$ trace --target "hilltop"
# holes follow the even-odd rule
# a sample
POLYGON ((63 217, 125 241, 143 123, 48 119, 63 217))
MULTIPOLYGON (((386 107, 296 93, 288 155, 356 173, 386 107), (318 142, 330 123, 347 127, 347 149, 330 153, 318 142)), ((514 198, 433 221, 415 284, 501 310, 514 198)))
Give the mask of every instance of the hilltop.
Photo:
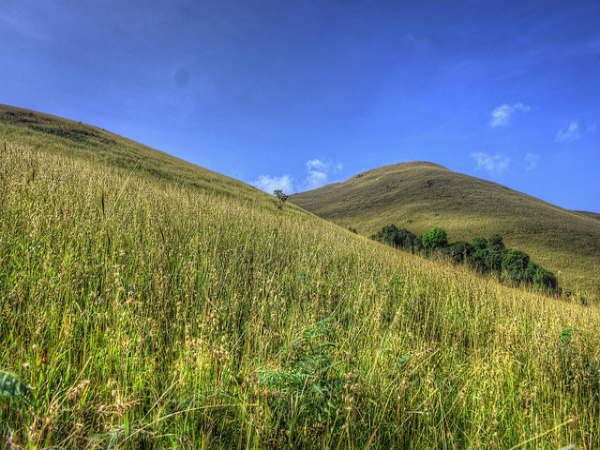
MULTIPOLYGON (((498 284, 462 268, 400 252, 360 236, 248 186, 93 127, 26 111, 27 117, 6 115, 0 123, 0 343, 0 442, 16 448, 562 448, 572 443, 590 449, 600 446, 600 376, 600 309, 498 284)), ((425 169, 445 173, 446 169, 426 165, 425 169)))
POLYGON ((390 223, 421 234, 436 226, 447 230, 450 241, 471 240, 477 236, 487 237, 496 233, 504 237, 507 246, 524 250, 544 266, 558 274, 560 284, 570 289, 585 291, 596 296, 600 294, 600 223, 593 213, 581 213, 567 210, 493 182, 454 172, 437 164, 425 162, 413 162, 386 166, 356 175, 345 181, 290 196, 290 201, 299 206, 339 225, 357 229, 359 233, 369 236, 390 223))

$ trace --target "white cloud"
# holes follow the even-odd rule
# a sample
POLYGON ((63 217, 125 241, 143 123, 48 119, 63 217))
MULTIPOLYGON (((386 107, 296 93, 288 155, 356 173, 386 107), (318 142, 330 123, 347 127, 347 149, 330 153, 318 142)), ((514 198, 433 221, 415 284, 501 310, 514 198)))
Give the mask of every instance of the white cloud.
POLYGON ((309 171, 306 180, 308 189, 314 189, 321 186, 325 185, 328 181, 328 177, 327 173, 318 171, 309 171))
MULTIPOLYGON (((330 175, 338 173, 343 169, 343 165, 339 163, 325 162, 320 159, 310 159, 305 164, 306 175, 302 182, 297 183, 296 188, 300 190, 309 190, 318 188, 328 183, 330 175)), ((281 176, 261 175, 254 181, 251 184, 264 191, 270 194, 275 190, 280 189, 285 193, 290 194, 295 192, 294 180, 292 176, 286 174, 281 176)))
POLYGON ((531 107, 520 102, 512 105, 507 104, 503 104, 494 109, 491 113, 491 118, 489 124, 492 128, 507 126, 510 122, 511 118, 515 112, 527 112, 531 110, 531 107))
POLYGON ((293 192, 293 181, 291 175, 285 175, 278 177, 277 176, 261 175, 252 184, 262 190, 270 194, 272 194, 275 190, 279 189, 288 194, 293 192))
POLYGON ((526 170, 529 171, 534 170, 537 166, 539 162, 540 158, 540 154, 527 153, 524 158, 525 162, 527 163, 526 170))
POLYGON ((324 162, 319 159, 312 159, 306 162, 307 173, 306 180, 306 189, 315 189, 328 183, 330 174, 338 172, 343 169, 343 165, 340 163, 335 164, 330 162, 324 162))
POLYGON ((567 143, 572 142, 582 137, 582 132, 577 121, 573 121, 565 128, 561 128, 557 133, 555 138, 556 142, 563 143, 567 143))
POLYGON ((323 170, 328 168, 329 164, 325 163, 318 159, 313 159, 306 162, 306 166, 308 170, 323 170))
POLYGON ((583 126, 577 121, 571 121, 567 127, 559 129, 554 140, 559 143, 568 143, 573 142, 581 138, 586 134, 593 133, 597 130, 597 124, 595 123, 588 124, 587 126, 583 126))
POLYGON ((510 158, 504 155, 500 154, 491 155, 487 153, 481 152, 477 152, 470 155, 477 163, 476 170, 485 170, 493 174, 499 174, 506 170, 509 167, 511 160, 510 158))

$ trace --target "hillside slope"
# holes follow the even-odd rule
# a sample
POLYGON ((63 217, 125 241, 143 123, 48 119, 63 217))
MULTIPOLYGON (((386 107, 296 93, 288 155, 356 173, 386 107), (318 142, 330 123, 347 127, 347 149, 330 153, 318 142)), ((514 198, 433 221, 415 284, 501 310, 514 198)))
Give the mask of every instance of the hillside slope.
MULTIPOLYGON (((134 165, 134 170, 77 152, 94 152, 97 147, 60 149, 51 133, 47 152, 40 134, 37 149, 10 142, 0 147, 0 440, 15 448, 562 448, 572 443, 585 448, 600 447, 600 358, 600 309, 503 286, 458 268, 397 251, 340 229, 336 225, 221 177, 222 190, 201 189, 185 177, 166 178, 134 165), (29 394, 15 379, 33 387, 29 394)), ((107 149, 118 160, 119 149, 107 149)))
POLYGON ((29 148, 60 155, 65 155, 100 163, 109 167, 120 167, 166 182, 182 183, 193 187, 223 195, 253 198, 257 196, 268 197, 263 192, 242 182, 195 165, 165 153, 91 125, 25 109, 0 104, 0 147, 5 142, 24 145, 29 148))
POLYGON ((361 234, 369 235, 392 223, 418 233, 424 233, 435 225, 447 230, 451 241, 472 239, 477 236, 488 236, 497 233, 503 236, 507 245, 527 251, 533 259, 559 275, 559 282, 567 288, 583 290, 594 295, 600 295, 600 221, 576 212, 566 210, 492 182, 453 172, 439 165, 423 162, 390 165, 359 174, 344 182, 332 184, 310 191, 290 196, 290 201, 305 209, 345 227, 355 227, 361 234))
POLYGON ((594 218, 592 219, 600 220, 600 213, 591 212, 587 211, 573 211, 579 214, 584 216, 594 218))

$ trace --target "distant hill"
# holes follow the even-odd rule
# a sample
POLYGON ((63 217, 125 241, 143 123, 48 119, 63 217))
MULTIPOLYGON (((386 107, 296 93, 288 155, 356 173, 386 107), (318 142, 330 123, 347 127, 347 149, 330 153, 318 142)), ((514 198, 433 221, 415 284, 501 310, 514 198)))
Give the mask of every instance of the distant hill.
POLYGON ((424 233, 435 225, 447 230, 451 241, 472 239, 477 236, 488 236, 496 232, 503 236, 507 245, 527 251, 537 262, 557 273, 563 286, 596 294, 600 287, 600 214, 570 211, 498 184, 452 171, 439 165, 427 162, 412 162, 386 166, 356 175, 346 181, 290 196, 290 201, 305 209, 345 227, 355 227, 361 235, 370 235, 384 226, 392 223, 418 233, 424 233))

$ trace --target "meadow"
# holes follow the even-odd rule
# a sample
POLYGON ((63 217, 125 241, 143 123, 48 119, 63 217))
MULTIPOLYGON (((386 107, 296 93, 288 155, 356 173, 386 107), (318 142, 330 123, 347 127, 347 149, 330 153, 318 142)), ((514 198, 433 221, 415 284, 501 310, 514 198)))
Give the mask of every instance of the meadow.
POLYGON ((62 136, 49 135, 47 151, 39 135, 0 142, 0 372, 0 436, 14 448, 518 448, 600 447, 600 316, 598 308, 509 287, 474 275, 465 269, 407 254, 358 236, 295 207, 218 175, 218 188, 194 182, 193 167, 185 177, 165 176, 149 158, 124 166, 71 146, 60 147, 62 136))

